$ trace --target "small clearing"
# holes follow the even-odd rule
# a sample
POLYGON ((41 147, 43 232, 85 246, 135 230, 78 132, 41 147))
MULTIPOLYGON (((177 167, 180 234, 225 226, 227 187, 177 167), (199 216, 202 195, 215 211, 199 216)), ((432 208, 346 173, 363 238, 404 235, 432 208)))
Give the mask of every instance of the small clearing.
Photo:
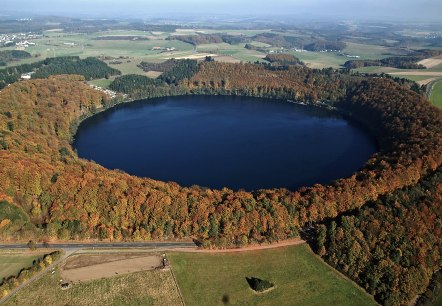
POLYGON ((117 275, 126 274, 141 271, 152 270, 161 265, 161 257, 156 255, 116 254, 110 255, 80 255, 70 258, 62 268, 61 276, 66 281, 78 282, 110 277, 117 275))
POLYGON ((145 73, 145 75, 151 78, 155 78, 159 77, 162 73, 163 72, 155 71, 149 71, 145 73))
POLYGON ((235 63, 239 63, 240 61, 240 60, 235 58, 231 56, 227 56, 221 55, 223 56, 217 56, 216 55, 215 60, 220 62, 235 63))
POLYGON ((201 59, 207 57, 205 56, 210 56, 214 57, 218 55, 217 54, 207 53, 197 53, 199 54, 187 55, 183 56, 175 57, 175 59, 201 59))

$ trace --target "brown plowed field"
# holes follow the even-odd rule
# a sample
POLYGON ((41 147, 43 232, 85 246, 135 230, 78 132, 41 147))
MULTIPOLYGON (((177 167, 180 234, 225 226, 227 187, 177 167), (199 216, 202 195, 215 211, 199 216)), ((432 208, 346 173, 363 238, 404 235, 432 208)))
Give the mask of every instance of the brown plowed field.
POLYGON ((125 274, 140 271, 151 270, 161 265, 161 257, 157 255, 123 254, 115 254, 110 255, 80 255, 70 258, 62 268, 61 274, 63 281, 70 281, 74 282, 91 280, 110 277, 117 275, 125 274))

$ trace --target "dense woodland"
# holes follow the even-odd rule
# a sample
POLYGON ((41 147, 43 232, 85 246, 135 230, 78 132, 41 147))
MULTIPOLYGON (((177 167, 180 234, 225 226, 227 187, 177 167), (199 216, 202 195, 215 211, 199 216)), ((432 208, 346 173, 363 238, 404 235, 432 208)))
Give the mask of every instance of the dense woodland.
POLYGON ((176 64, 172 68, 160 75, 158 79, 162 80, 169 84, 178 85, 183 79, 189 79, 199 70, 197 60, 185 59, 183 60, 178 60, 176 64))
POLYGON ((167 60, 159 63, 147 62, 143 61, 138 65, 137 66, 146 72, 150 71, 154 71, 165 72, 171 69, 177 64, 178 60, 174 59, 169 59, 167 60))
MULTIPOLYGON (((249 192, 226 189, 214 190, 196 186, 182 187, 172 182, 167 183, 128 175, 120 171, 106 169, 92 162, 79 159, 70 144, 79 120, 110 106, 107 95, 89 88, 80 77, 64 76, 18 82, 4 89, 0 94, 0 200, 17 207, 27 216, 36 229, 21 232, 8 216, 4 217, 3 239, 16 238, 139 240, 185 238, 195 238, 205 247, 231 247, 254 243, 270 242, 297 236, 300 229, 311 223, 331 220, 345 213, 368 209, 374 205, 391 205, 383 199, 396 192, 398 201, 406 197, 398 191, 403 188, 419 188, 417 184, 438 180, 438 169, 442 162, 442 113, 421 96, 389 79, 383 78, 366 78, 338 72, 332 69, 314 70, 299 66, 291 66, 283 70, 273 70, 262 65, 207 62, 199 64, 189 62, 170 73, 167 86, 188 94, 232 94, 289 99, 314 104, 327 104, 335 107, 365 125, 377 138, 380 151, 373 155, 362 169, 350 177, 337 180, 329 185, 316 185, 295 190, 272 189, 249 192), (185 71, 185 67, 192 67, 192 71, 185 71)), ((441 242, 440 227, 440 209, 427 219, 419 218, 419 210, 432 206, 429 194, 413 211, 416 218, 408 218, 407 202, 397 204, 405 207, 403 211, 385 209, 384 220, 396 220, 383 230, 389 239, 401 234, 399 224, 405 222, 407 229, 421 229, 424 222, 435 236, 425 242, 437 251, 441 242)), ((396 286, 381 290, 375 283, 369 290, 375 290, 377 300, 397 304, 410 298, 402 291, 396 293, 397 288, 408 289, 396 286), (389 290, 395 293, 386 297, 389 290)), ((422 281, 421 287, 413 287, 414 292, 422 291, 429 281, 429 276, 440 264, 439 255, 433 252, 434 262, 426 262, 417 273, 404 274, 422 281)), ((420 262, 421 255, 411 252, 413 263, 420 262)), ((362 283, 369 279, 359 274, 353 277, 362 283)), ((337 268, 349 273, 338 261, 337 268)), ((325 241, 326 252, 331 252, 325 241)), ((121 90, 127 86, 121 81, 121 90)), ((163 93, 169 96, 171 89, 163 93)))
POLYGON ((88 80, 100 78, 108 78, 114 75, 119 75, 122 73, 118 70, 110 67, 105 63, 93 57, 82 59, 76 56, 64 57, 48 58, 42 63, 45 64, 32 75, 32 78, 46 78, 51 75, 70 74, 75 74, 84 76, 88 80))
POLYGON ((115 79, 109 86, 109 88, 115 91, 122 93, 128 94, 130 97, 135 99, 140 98, 150 98, 168 96, 176 95, 180 94, 184 94, 187 92, 180 87, 174 86, 168 86, 168 84, 163 81, 159 79, 153 79, 145 76, 137 75, 125 75, 115 79))
POLYGON ((376 66, 384 66, 397 68, 402 69, 425 69, 425 66, 416 63, 422 59, 422 58, 415 56, 405 56, 401 57, 399 56, 397 57, 389 57, 384 59, 376 60, 351 60, 344 63, 344 67, 350 69, 355 69, 363 67, 376 66))
POLYGON ((24 64, 16 66, 0 69, 0 90, 7 86, 9 84, 11 84, 19 80, 21 76, 21 74, 31 72, 38 68, 42 67, 43 63, 42 61, 30 64, 24 64))
POLYGON ((64 57, 48 58, 47 59, 30 64, 24 64, 12 67, 5 68, 0 70, 0 90, 8 85, 18 81, 23 73, 35 72, 32 76, 32 78, 46 78, 52 75, 67 74, 71 74, 82 75, 88 80, 96 78, 103 78, 121 74, 121 72, 108 66, 103 62, 95 58, 90 57, 85 59, 81 59, 76 56, 68 56, 64 57))
POLYGON ((280 65, 284 66, 293 65, 304 65, 304 63, 298 59, 298 58, 291 54, 267 54, 265 58, 263 59, 269 62, 273 65, 276 66, 280 66, 280 65))
POLYGON ((435 172, 431 174, 415 185, 400 189, 369 203, 363 208, 352 214, 339 217, 332 221, 317 226, 316 247, 319 254, 323 256, 326 261, 356 281, 380 302, 385 305, 393 305, 406 304, 418 294, 423 293, 428 285, 434 271, 440 268, 442 256, 442 167, 435 172))

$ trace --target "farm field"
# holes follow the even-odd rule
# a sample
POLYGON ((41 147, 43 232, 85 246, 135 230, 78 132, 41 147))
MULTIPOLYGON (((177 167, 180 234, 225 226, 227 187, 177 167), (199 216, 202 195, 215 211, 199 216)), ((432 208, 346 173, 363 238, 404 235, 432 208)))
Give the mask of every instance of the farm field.
POLYGON ((0 282, 4 278, 8 277, 12 275, 17 275, 23 267, 24 268, 32 266, 33 261, 39 258, 43 257, 44 254, 40 252, 23 251, 23 252, 5 251, 0 253, 0 282))
POLYGON ((379 74, 382 73, 386 73, 391 75, 395 77, 405 78, 416 82, 422 85, 427 84, 435 79, 442 77, 442 64, 433 65, 435 63, 432 59, 428 59, 427 64, 432 65, 429 69, 400 69, 389 67, 374 66, 368 67, 364 67, 353 70, 362 73, 375 73, 379 74))
POLYGON ((80 255, 69 258, 65 264, 63 265, 61 275, 64 280, 74 282, 91 280, 110 277, 116 275, 126 274, 141 271, 152 270, 161 265, 161 257, 156 255, 136 254, 124 254, 120 255, 116 254, 112 255, 80 255))
MULTIPOLYGON (((77 279, 70 289, 66 290, 61 290, 60 285, 60 279, 63 279, 65 271, 58 269, 53 273, 48 273, 39 280, 31 284, 20 291, 7 302, 6 305, 113 305, 181 305, 179 294, 170 270, 154 270, 135 272, 122 275, 116 273, 111 268, 108 272, 114 276, 104 275, 107 277, 93 280, 81 280, 77 279)), ((86 267, 90 269, 89 275, 98 272, 95 266, 103 265, 102 261, 108 261, 113 259, 115 264, 124 260, 120 252, 114 255, 107 255, 107 259, 102 256, 96 255, 80 255, 83 256, 96 257, 91 259, 73 257, 69 264, 74 268, 80 265, 91 264, 86 267)), ((135 254, 123 255, 123 257, 129 257, 136 256, 135 254)), ((103 275, 96 275, 102 278, 103 275)))
MULTIPOLYGON (((9 64, 15 65, 34 62, 48 57, 61 56, 79 56, 83 58, 90 56, 97 57, 101 55, 114 58, 106 61, 110 66, 119 70, 124 74, 140 74, 149 75, 136 66, 142 61, 159 62, 172 58, 191 58, 202 59, 208 55, 217 57, 219 61, 234 62, 252 62, 261 61, 265 54, 254 50, 244 49, 244 43, 230 45, 226 43, 208 44, 195 46, 178 40, 166 40, 170 35, 187 35, 223 33, 231 35, 242 35, 250 37, 262 33, 275 33, 268 29, 258 30, 213 30, 201 28, 203 29, 179 29, 174 33, 128 30, 103 31, 89 34, 79 33, 69 33, 61 31, 45 31, 43 37, 32 41, 37 44, 26 49, 33 57, 9 64), (154 47, 169 48, 175 48, 170 52, 162 52, 158 50, 153 50, 154 47), (147 38, 132 41, 131 36, 147 38), (121 64, 112 64, 113 59, 121 60, 121 64), (127 37, 121 40, 105 39, 120 37, 127 37)), ((329 67, 338 68, 347 61, 348 57, 340 55, 336 52, 299 52, 289 51, 312 68, 324 68, 329 67)), ((395 48, 366 44, 347 42, 347 48, 343 50, 343 53, 360 56, 360 59, 377 59, 399 54, 395 48)), ((259 47, 271 47, 270 45, 252 40, 250 43, 259 47)), ((437 69, 437 61, 430 61, 432 69, 437 69)), ((299 36, 299 34, 287 32, 285 36, 299 36)), ((3 48, 13 50, 13 47, 3 48)))
POLYGON ((318 69, 331 67, 338 68, 346 62, 348 58, 343 56, 339 56, 336 52, 298 52, 292 51, 290 53, 297 57, 306 64, 307 67, 312 68, 316 68, 318 69))
POLYGON ((170 253, 169 258, 185 301, 186 305, 220 305, 227 301, 232 305, 375 305, 376 303, 362 290, 322 262, 310 249, 306 244, 267 250, 235 253, 170 253), (275 284, 275 288, 266 294, 257 294, 252 291, 247 284, 246 277, 256 277, 267 280, 275 284))
POLYGON ((442 108, 442 80, 439 80, 439 81, 435 83, 431 93, 430 100, 433 104, 440 108, 442 108))
MULTIPOLYGON (((352 55, 357 55, 361 57, 358 59, 380 59, 391 56, 399 55, 402 53, 395 49, 377 45, 363 44, 357 43, 347 42, 347 47, 342 52, 352 55)), ((349 59, 345 57, 347 61, 349 59)))

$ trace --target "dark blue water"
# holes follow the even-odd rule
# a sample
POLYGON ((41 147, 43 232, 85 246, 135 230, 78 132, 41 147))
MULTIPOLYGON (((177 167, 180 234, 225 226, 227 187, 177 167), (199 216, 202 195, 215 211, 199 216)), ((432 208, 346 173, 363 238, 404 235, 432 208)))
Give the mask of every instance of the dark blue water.
POLYGON ((79 156, 96 162, 110 169, 120 169, 130 174, 165 181, 174 181, 184 186, 199 185, 214 188, 228 187, 234 189, 256 190, 262 188, 285 187, 291 189, 316 183, 326 183, 338 178, 349 176, 363 165, 376 148, 375 142, 369 135, 334 112, 319 108, 297 105, 281 101, 245 97, 223 96, 181 96, 140 101, 116 107, 85 120, 80 126, 74 144, 79 156))

